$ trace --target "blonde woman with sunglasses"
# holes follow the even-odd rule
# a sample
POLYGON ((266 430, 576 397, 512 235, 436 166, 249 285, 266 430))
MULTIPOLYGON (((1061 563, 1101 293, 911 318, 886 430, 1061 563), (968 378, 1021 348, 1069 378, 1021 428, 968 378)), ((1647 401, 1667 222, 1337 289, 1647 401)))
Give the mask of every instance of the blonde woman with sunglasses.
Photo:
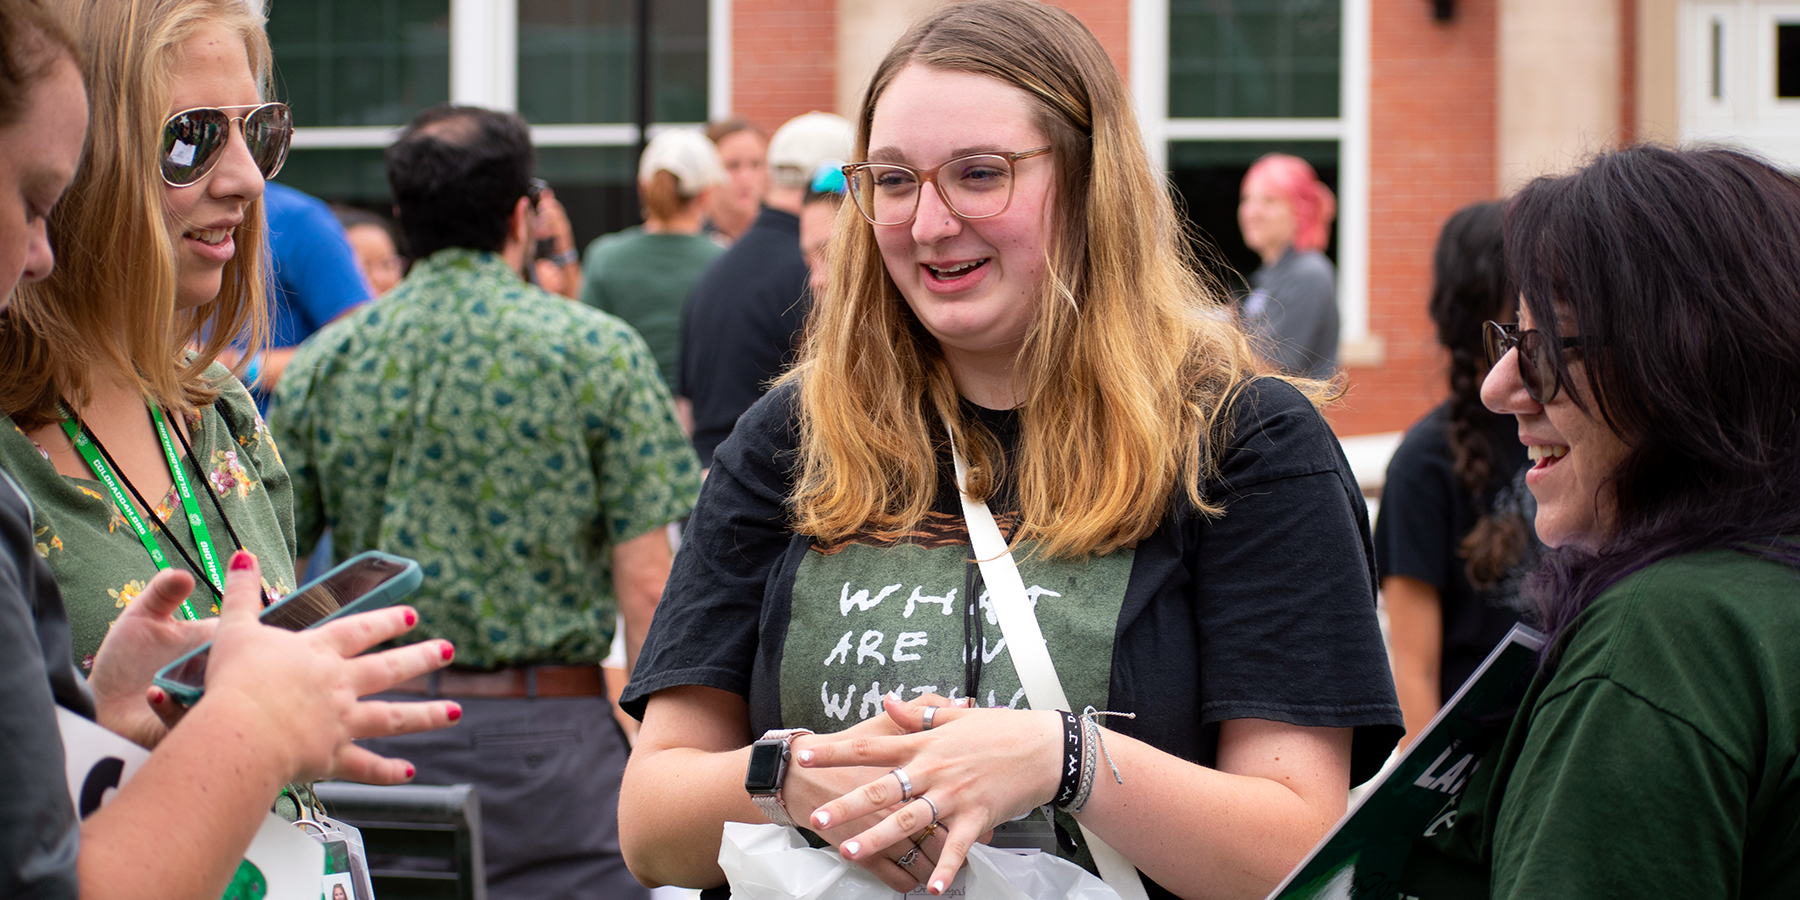
POLYGON ((1027 0, 949 3, 911 29, 878 66, 862 106, 848 192, 829 251, 832 269, 797 370, 740 419, 715 459, 622 705, 644 719, 619 806, 622 850, 640 880, 707 888, 723 883, 718 850, 725 821, 793 823, 812 831, 894 889, 944 894, 973 844, 986 836, 1063 855, 1154 898, 1262 897, 1344 811, 1349 785, 1374 773, 1399 736, 1401 719, 1376 624, 1366 511, 1340 450, 1307 394, 1322 386, 1263 377, 1214 288, 1194 278, 1165 179, 1149 165, 1123 81, 1097 40, 1067 11, 1027 0), (1010 546, 1016 573, 970 539, 985 530, 1010 546), (1031 677, 1030 655, 1049 656, 1054 679, 1031 677), (991 516, 958 500, 957 481, 991 516))
MULTIPOLYGON (((456 704, 359 702, 356 697, 442 666, 452 653, 445 642, 425 642, 376 654, 358 655, 374 644, 406 632, 417 619, 413 609, 397 607, 346 618, 300 634, 256 623, 261 579, 255 556, 238 550, 226 560, 228 598, 218 619, 182 623, 172 613, 193 586, 189 573, 160 572, 119 619, 86 682, 75 670, 63 600, 44 558, 46 533, 32 524, 32 505, 10 475, 0 471, 0 749, 0 896, 70 900, 78 896, 163 900, 221 896, 284 782, 336 776, 389 784, 411 778, 412 768, 402 760, 384 759, 350 742, 355 738, 443 727, 461 714, 456 704), (70 727, 64 712, 94 721, 154 751, 97 810, 77 811, 68 780, 61 728, 70 727), (146 702, 151 672, 210 636, 207 696, 170 729, 146 702)), ((58 268, 46 222, 77 175, 89 119, 77 43, 45 0, 0 0, 0 312, 10 327, 9 298, 17 282, 40 282, 58 268)), ((20 364, 17 357, 3 357, 9 376, 20 364)))
POLYGON ((71 12, 92 98, 92 121, 77 178, 49 221, 49 235, 61 261, 46 280, 22 286, 0 325, 0 404, 12 427, 0 426, 0 461, 34 497, 37 549, 54 570, 68 605, 77 662, 88 665, 112 623, 161 569, 184 569, 193 575, 194 589, 179 609, 187 619, 213 615, 221 598, 226 562, 240 549, 261 559, 265 596, 278 597, 295 587, 290 490, 277 452, 245 389, 216 358, 232 342, 260 346, 265 333, 263 181, 280 169, 292 130, 287 108, 263 95, 270 56, 261 15, 241 0, 81 0, 71 12))

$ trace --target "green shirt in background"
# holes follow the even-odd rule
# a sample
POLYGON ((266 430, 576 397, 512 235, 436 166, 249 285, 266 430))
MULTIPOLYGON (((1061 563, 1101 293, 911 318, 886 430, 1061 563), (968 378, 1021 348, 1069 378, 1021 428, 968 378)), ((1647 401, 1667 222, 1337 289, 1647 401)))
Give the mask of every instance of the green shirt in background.
POLYGON ((1661 561, 1622 579, 1579 616, 1553 675, 1535 680, 1505 741, 1484 758, 1463 797, 1455 828, 1417 849, 1399 893, 1424 899, 1480 897, 1486 885, 1494 898, 1743 898, 1765 900, 1800 898, 1800 571, 1746 554, 1715 550, 1661 561))
MULTIPOLYGON (((99 480, 60 475, 43 450, 7 418, 0 428, 0 462, 31 496, 37 553, 50 564, 67 607, 75 659, 86 669, 117 615, 143 590, 158 568, 99 480)), ((185 471, 222 566, 236 549, 231 534, 260 559, 266 597, 281 597, 296 587, 293 562, 294 540, 290 479, 268 430, 245 388, 224 366, 214 362, 204 376, 221 391, 218 401, 187 421, 193 456, 185 471), (203 482, 219 502, 217 506, 199 493, 203 482)), ((152 510, 195 563, 204 566, 185 515, 173 515, 182 505, 173 485, 152 510)), ((201 616, 217 614, 217 600, 202 571, 195 571, 195 589, 188 599, 201 616)), ((167 534, 148 520, 169 563, 176 568, 191 569, 167 534)))
POLYGON ((598 238, 589 245, 583 260, 582 302, 623 319, 638 331, 650 348, 664 383, 672 388, 676 382, 680 331, 683 313, 690 292, 706 266, 725 250, 702 235, 647 233, 639 226, 598 238))
POLYGON ((699 465, 674 419, 671 400, 640 337, 618 319, 529 286, 494 253, 448 248, 420 261, 392 292, 312 336, 297 352, 277 390, 271 416, 294 478, 296 531, 302 548, 310 548, 329 525, 337 561, 371 548, 419 560, 426 580, 413 598, 422 623, 407 639, 446 638, 458 645, 458 664, 489 667, 542 663, 597 662, 607 654, 617 610, 609 553, 614 545, 686 516, 699 489, 699 465))

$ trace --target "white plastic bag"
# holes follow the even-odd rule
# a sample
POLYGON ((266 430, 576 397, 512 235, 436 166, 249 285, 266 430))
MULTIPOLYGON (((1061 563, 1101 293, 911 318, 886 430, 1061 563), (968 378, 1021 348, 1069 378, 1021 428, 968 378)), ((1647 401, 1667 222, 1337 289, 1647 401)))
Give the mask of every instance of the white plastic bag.
MULTIPOLYGON (((908 896, 895 891, 860 866, 843 859, 835 850, 809 847, 797 830, 773 824, 726 823, 718 861, 728 878, 734 900, 900 900, 908 896)), ((966 900, 1119 900, 1119 895, 1102 880, 1074 864, 1045 853, 1023 856, 977 843, 944 896, 966 900)), ((914 898, 926 896, 923 885, 912 892, 914 898)))

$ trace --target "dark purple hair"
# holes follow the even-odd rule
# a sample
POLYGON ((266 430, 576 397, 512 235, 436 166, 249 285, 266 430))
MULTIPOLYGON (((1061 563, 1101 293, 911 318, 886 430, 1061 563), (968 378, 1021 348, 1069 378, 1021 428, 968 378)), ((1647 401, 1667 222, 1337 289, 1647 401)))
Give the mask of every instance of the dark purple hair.
MULTIPOLYGON (((1747 154, 1723 149, 1676 150, 1642 145, 1603 155, 1572 175, 1534 180, 1510 202, 1506 225, 1508 266, 1538 329, 1586 338, 1582 353, 1590 391, 1569 397, 1624 438, 1630 449, 1610 480, 1617 498, 1616 530, 1600 548, 1555 550, 1528 589, 1553 633, 1565 630, 1600 592, 1630 573, 1658 560, 1709 548, 1736 548, 1800 566, 1800 547, 1787 538, 1800 530, 1800 183, 1747 154)), ((1555 361, 1567 384, 1570 359, 1555 361)))

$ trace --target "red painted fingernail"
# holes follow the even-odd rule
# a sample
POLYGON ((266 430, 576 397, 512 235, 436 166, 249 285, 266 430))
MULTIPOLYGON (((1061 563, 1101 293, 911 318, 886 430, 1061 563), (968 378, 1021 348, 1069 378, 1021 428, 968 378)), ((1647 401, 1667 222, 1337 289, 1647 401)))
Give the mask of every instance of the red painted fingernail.
POLYGON ((404 619, 407 627, 413 627, 417 622, 417 613, 410 609, 404 611, 404 619))
POLYGON ((463 712, 459 705, 452 704, 447 711, 447 718, 453 722, 461 719, 463 712))
POLYGON ((455 651, 454 645, 448 642, 443 642, 441 649, 442 660, 449 661, 454 657, 455 651))
POLYGON ((240 550, 235 552, 230 561, 229 566, 230 570, 243 570, 251 568, 256 562, 255 555, 246 550, 240 550))
POLYGON ((405 779, 411 780, 415 775, 415 767, 408 765, 405 771, 405 779))
POLYGON ((167 701, 167 695, 159 688, 152 688, 152 703, 160 705, 167 701))

